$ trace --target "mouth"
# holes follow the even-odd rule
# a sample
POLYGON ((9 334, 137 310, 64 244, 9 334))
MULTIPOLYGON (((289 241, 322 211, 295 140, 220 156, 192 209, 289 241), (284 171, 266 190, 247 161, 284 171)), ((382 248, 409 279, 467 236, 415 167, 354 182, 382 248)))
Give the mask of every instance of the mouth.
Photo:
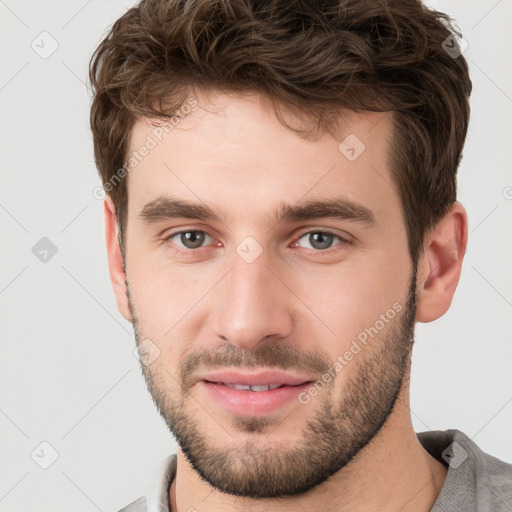
POLYGON ((237 383, 217 382, 205 380, 202 382, 224 386, 234 390, 246 391, 261 392, 266 391, 270 391, 288 386, 293 387, 300 386, 304 384, 309 384, 313 381, 307 381, 303 383, 299 384, 281 384, 277 383, 265 384, 258 384, 252 385, 237 383))
POLYGON ((198 382, 200 391, 206 395, 207 402, 219 407, 226 412, 237 415, 254 416, 264 416, 274 412, 279 412, 300 404, 299 395, 305 392, 312 384, 313 380, 304 380, 296 378, 286 377, 287 382, 268 379, 265 383, 262 376, 247 376, 244 378, 219 380, 215 379, 202 379, 198 382), (260 382, 247 382, 247 380, 257 380, 260 382))
POLYGON ((252 371, 228 370, 209 372, 198 377, 196 381, 202 381, 215 384, 224 385, 234 389, 253 391, 266 391, 278 388, 284 386, 293 386, 300 385, 313 380, 310 376, 303 376, 291 373, 275 370, 268 370, 252 371))

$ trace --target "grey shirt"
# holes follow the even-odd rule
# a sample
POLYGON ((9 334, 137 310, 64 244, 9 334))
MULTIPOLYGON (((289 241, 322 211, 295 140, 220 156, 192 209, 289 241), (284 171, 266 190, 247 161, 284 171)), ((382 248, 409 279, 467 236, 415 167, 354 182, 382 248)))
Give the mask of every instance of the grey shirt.
MULTIPOLYGON (((512 464, 506 463, 480 450, 476 443, 463 433, 455 429, 443 431, 429 431, 417 433, 417 437, 424 448, 435 458, 448 467, 446 479, 431 512, 512 512, 512 464)), ((118 512, 171 512, 168 500, 169 489, 176 472, 176 454, 172 454, 164 461, 156 479, 151 484, 145 496, 140 498, 123 508, 118 512)))

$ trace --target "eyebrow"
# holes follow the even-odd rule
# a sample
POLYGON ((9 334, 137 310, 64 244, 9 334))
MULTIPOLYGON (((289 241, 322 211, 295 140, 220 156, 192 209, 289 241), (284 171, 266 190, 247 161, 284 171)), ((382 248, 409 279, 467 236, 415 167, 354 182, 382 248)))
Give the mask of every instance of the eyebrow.
MULTIPOLYGON (((296 222, 321 218, 334 218, 340 220, 356 222, 372 227, 376 224, 376 218, 373 212, 364 206, 346 198, 342 197, 326 200, 312 200, 293 205, 282 203, 279 209, 274 212, 275 223, 296 222)), ((176 218, 183 218, 199 220, 205 220, 223 223, 221 212, 201 203, 196 203, 167 196, 162 196, 146 204, 139 215, 145 224, 150 224, 176 218)))

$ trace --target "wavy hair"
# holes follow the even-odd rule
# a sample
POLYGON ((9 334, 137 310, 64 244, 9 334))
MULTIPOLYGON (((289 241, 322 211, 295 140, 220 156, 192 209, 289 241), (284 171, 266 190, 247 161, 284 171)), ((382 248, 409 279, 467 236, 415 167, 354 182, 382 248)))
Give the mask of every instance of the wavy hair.
MULTIPOLYGON (((467 63, 457 46, 458 33, 450 16, 426 7, 418 0, 143 0, 115 22, 92 56, 89 68, 89 78, 93 93, 90 120, 93 137, 95 161, 104 185, 125 165, 132 126, 138 117, 168 119, 184 102, 192 88, 233 92, 257 92, 271 100, 279 120, 301 136, 311 137, 312 130, 331 133, 343 109, 393 113, 388 160, 390 171, 399 192, 406 227, 411 258, 415 262, 422 252, 425 235, 448 210, 456 199, 456 175, 468 127, 471 84, 467 63), (310 121, 311 131, 305 132, 288 125, 279 112, 282 106, 310 121)), ((122 249, 127 213, 126 179, 108 191, 115 205, 122 249)))

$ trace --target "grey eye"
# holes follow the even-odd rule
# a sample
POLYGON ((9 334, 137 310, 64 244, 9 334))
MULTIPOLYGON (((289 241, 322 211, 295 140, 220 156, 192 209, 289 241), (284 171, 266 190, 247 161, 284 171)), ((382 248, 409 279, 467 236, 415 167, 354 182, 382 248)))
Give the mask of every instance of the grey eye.
POLYGON ((300 244, 300 240, 306 239, 309 244, 307 248, 311 248, 317 250, 324 250, 329 248, 333 245, 338 245, 333 243, 334 239, 342 239, 339 236, 331 233, 319 231, 312 231, 301 236, 299 240, 299 246, 300 244))
POLYGON ((187 249, 196 249, 201 247, 209 236, 206 232, 197 230, 189 230, 176 233, 169 238, 174 241, 174 243, 187 249))

